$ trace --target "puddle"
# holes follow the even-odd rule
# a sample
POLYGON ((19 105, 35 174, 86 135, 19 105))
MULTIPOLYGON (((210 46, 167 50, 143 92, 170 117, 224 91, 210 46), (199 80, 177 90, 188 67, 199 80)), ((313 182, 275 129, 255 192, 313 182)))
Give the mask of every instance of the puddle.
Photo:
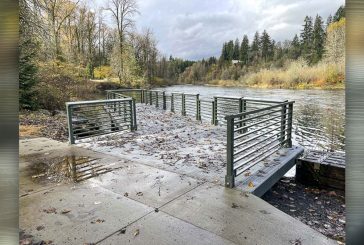
POLYGON ((73 182, 79 182, 111 171, 112 169, 106 167, 98 162, 99 159, 95 158, 74 156, 67 156, 63 157, 59 157, 48 159, 41 159, 37 158, 33 160, 27 159, 31 163, 27 168, 27 174, 32 180, 34 182, 43 184, 44 183, 50 183, 73 182))

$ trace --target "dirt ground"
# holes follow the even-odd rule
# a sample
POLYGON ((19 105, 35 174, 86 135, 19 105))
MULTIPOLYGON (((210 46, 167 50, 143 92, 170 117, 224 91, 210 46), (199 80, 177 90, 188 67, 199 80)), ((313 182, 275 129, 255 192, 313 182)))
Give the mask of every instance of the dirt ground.
MULTIPOLYGON (((142 159, 157 159, 162 160, 164 164, 180 169, 193 167, 201 169, 206 172, 214 171, 224 175, 225 167, 225 139, 224 128, 218 127, 211 130, 212 125, 199 123, 189 118, 183 118, 168 112, 158 112, 150 106, 137 106, 138 131, 122 135, 114 134, 103 136, 98 139, 81 144, 82 146, 93 149, 97 148, 103 152, 117 154, 121 151, 125 154, 139 152, 142 159)), ((343 192, 330 190, 321 190, 296 183, 293 178, 283 178, 268 192, 263 196, 264 200, 323 234, 340 242, 345 242, 345 198, 343 192)), ((67 138, 67 124, 66 115, 61 112, 53 116, 46 111, 36 112, 24 112, 20 113, 20 137, 24 138, 42 136, 65 142, 67 138)))

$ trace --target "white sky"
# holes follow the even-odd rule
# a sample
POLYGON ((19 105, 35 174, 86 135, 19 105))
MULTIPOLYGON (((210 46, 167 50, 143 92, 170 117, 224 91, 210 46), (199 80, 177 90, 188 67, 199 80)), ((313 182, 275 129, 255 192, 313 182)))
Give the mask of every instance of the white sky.
MULTIPOLYGON (((241 41, 243 35, 246 33, 251 41, 255 31, 262 32, 265 28, 271 36, 277 41, 282 41, 293 38, 294 34, 299 33, 302 28, 304 17, 307 15, 314 17, 318 14, 322 16, 325 22, 329 14, 334 14, 340 5, 344 4, 346 0, 223 0, 137 0, 140 13, 136 18, 136 27, 140 30, 147 27, 153 31, 158 43, 158 49, 166 56, 172 55, 176 57, 187 59, 196 60, 220 55, 223 42, 237 38, 241 41)), ((95 9, 102 5, 106 6, 108 0, 86 0, 91 7, 95 5, 95 9)))

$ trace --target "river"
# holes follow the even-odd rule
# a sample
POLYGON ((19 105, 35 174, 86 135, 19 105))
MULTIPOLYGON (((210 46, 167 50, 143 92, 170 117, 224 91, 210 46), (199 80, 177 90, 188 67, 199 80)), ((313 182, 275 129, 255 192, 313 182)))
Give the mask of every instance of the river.
POLYGON ((173 92, 199 93, 202 98, 211 98, 214 96, 241 96, 251 98, 256 98, 270 100, 286 100, 295 101, 294 108, 292 140, 293 138, 293 144, 304 146, 307 149, 330 151, 345 151, 345 138, 344 134, 345 122, 345 90, 300 90, 278 89, 262 89, 234 87, 218 87, 206 86, 184 85, 173 86, 161 88, 168 93, 173 92))

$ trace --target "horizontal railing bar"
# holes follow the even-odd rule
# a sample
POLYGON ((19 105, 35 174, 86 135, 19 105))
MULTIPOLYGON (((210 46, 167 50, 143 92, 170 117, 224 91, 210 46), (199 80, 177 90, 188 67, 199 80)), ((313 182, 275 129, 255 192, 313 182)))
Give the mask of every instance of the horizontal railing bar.
MULTIPOLYGON (((105 135, 106 133, 97 133, 87 136, 83 136, 79 137, 78 135, 77 140, 79 140, 92 137, 105 135)), ((130 130, 128 129, 130 128, 124 128, 126 129, 119 130, 117 131, 107 132, 107 134, 112 133, 117 133, 121 132, 130 130)))
MULTIPOLYGON (((236 170, 242 167, 252 161, 258 158, 271 150, 285 142, 286 140, 282 141, 280 141, 272 146, 268 148, 264 151, 259 154, 260 155, 254 156, 245 161, 244 162, 244 163, 237 165, 239 166, 234 166, 234 170, 236 170)), ((238 161, 234 161, 235 164, 238 161)))
POLYGON ((259 158, 254 162, 250 164, 249 165, 244 167, 240 170, 235 170, 236 176, 238 176, 245 171, 250 168, 254 166, 271 155, 272 154, 276 152, 276 151, 280 149, 279 148, 275 149, 273 149, 277 147, 281 144, 277 144, 265 153, 268 153, 264 155, 259 158))
MULTIPOLYGON (((254 124, 250 124, 239 128, 234 129, 234 132, 243 130, 251 127, 254 126, 270 121, 283 116, 288 115, 288 113, 287 113, 280 115, 276 116, 256 122, 254 124)), ((284 119, 287 120, 287 118, 284 119)), ((249 119, 248 122, 250 121, 249 119)), ((245 122, 247 122, 246 120, 245 122)), ((234 124, 235 126, 235 123, 234 124)))
MULTIPOLYGON (((273 138, 273 137, 277 135, 282 134, 282 132, 279 132, 268 136, 265 138, 250 145, 249 146, 239 150, 239 151, 233 153, 234 156, 238 155, 249 149, 262 143, 268 140, 273 138)), ((238 161, 258 151, 256 150, 258 149, 253 149, 253 150, 243 155, 236 159, 236 161, 238 161)), ((270 144, 279 139, 275 138, 274 139, 269 142, 271 143, 268 143, 262 146, 260 146, 260 149, 270 144)))
POLYGON ((264 116, 270 115, 278 112, 282 112, 282 109, 278 109, 280 110, 273 111, 263 114, 258 115, 253 117, 241 119, 241 120, 234 121, 234 124, 236 124, 248 121, 252 119, 254 119, 264 116))
POLYGON ((118 127, 112 127, 98 130, 86 131, 81 133, 77 133, 73 135, 78 138, 84 136, 80 136, 80 135, 84 135, 88 137, 90 137, 90 135, 102 133, 108 132, 106 133, 113 132, 123 131, 125 127, 125 130, 129 129, 130 127, 126 125, 121 125, 118 127))
POLYGON ((100 100, 85 101, 79 102, 66 102, 66 105, 69 106, 73 107, 75 106, 82 105, 99 104, 101 105, 104 104, 116 102, 132 101, 132 99, 130 98, 126 98, 122 99, 118 99, 100 100))
POLYGON ((238 143, 237 144, 233 146, 235 148, 247 143, 250 142, 250 141, 260 137, 269 133, 273 132, 277 130, 280 130, 281 126, 278 126, 263 133, 252 137, 248 139, 238 143))
MULTIPOLYGON (((261 126, 260 128, 252 130, 252 131, 238 135, 239 136, 234 137, 234 141, 246 136, 256 132, 263 129, 262 128, 261 126)), ((265 124, 265 128, 268 128, 279 123, 280 125, 281 121, 279 120, 277 121, 276 121, 270 124, 266 125, 265 124)))
POLYGON ((227 119, 235 118, 243 116, 246 116, 251 114, 256 113, 267 110, 270 110, 274 108, 282 107, 287 105, 292 104, 295 102, 293 101, 289 102, 282 103, 265 108, 260 109, 252 111, 240 113, 239 114, 231 115, 226 116, 227 119))

